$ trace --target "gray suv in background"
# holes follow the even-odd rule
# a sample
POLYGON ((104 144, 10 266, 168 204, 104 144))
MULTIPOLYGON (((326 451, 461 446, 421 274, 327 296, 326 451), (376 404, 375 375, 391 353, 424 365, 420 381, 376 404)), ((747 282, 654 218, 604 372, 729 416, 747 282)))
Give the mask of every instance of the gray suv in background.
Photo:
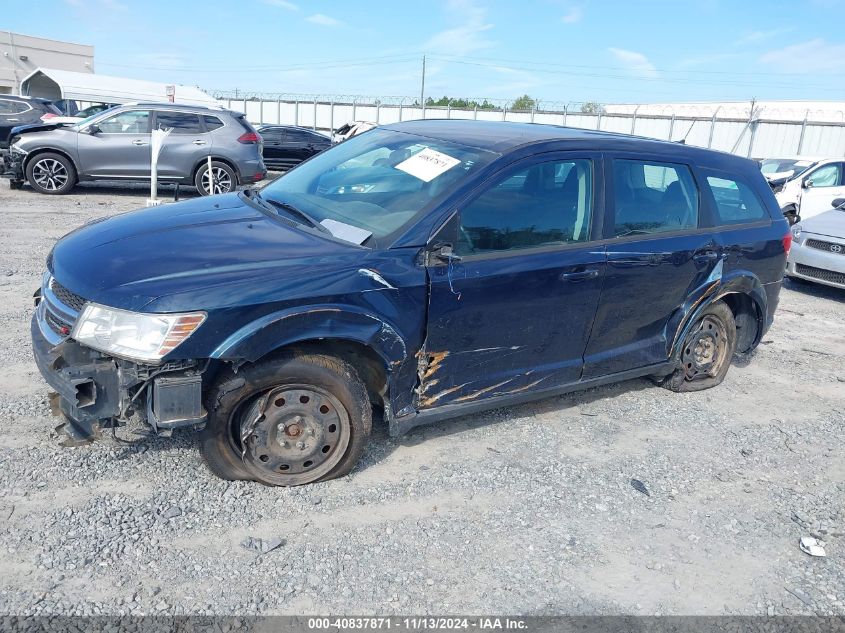
POLYGON ((171 104, 138 103, 123 105, 92 116, 74 125, 57 125, 43 124, 18 127, 12 130, 6 168, 11 174, 12 187, 21 186, 25 180, 37 191, 48 194, 66 194, 80 181, 149 181, 151 176, 151 129, 171 129, 158 156, 158 181, 194 185, 204 195, 230 192, 239 185, 257 182, 266 177, 261 138, 241 113, 220 108, 171 104), (209 155, 212 159, 213 192, 211 191, 208 164, 209 155))

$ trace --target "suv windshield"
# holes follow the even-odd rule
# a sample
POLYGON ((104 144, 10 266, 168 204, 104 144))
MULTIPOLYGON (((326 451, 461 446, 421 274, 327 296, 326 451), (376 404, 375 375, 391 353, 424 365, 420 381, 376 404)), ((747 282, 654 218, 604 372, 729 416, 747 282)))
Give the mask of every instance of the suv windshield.
POLYGON ((385 129, 377 129, 351 139, 307 161, 261 191, 263 197, 296 206, 320 222, 327 220, 341 223, 362 229, 378 239, 389 235, 404 227, 421 212, 441 200, 467 177, 498 156, 494 153, 438 140, 385 129))
POLYGON ((761 162, 761 170, 763 174, 786 173, 791 173, 788 178, 793 178, 804 172, 815 163, 811 160, 789 159, 766 159, 761 162))

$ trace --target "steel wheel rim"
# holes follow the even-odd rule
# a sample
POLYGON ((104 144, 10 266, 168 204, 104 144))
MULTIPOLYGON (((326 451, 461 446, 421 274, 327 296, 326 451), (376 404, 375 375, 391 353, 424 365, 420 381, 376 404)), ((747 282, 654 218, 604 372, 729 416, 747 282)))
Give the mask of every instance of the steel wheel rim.
POLYGON ((340 401, 328 391, 313 385, 285 385, 268 390, 236 410, 231 438, 246 467, 263 480, 278 485, 295 485, 312 482, 331 472, 343 458, 351 438, 351 425, 348 413, 340 401))
POLYGON ((231 192, 232 184, 232 179, 229 173, 224 169, 220 167, 213 167, 210 171, 206 169, 202 177, 202 186, 204 191, 209 195, 231 192), (210 182, 209 173, 213 174, 214 178, 214 190, 210 192, 210 182))
POLYGON ((728 347, 727 330, 721 320, 711 315, 705 315, 693 330, 687 337, 682 352, 682 361, 686 381, 692 381, 715 377, 723 367, 726 360, 728 347))
POLYGON ((50 158, 45 158, 37 161, 33 166, 32 173, 33 179, 38 186, 45 190, 54 191, 58 190, 65 186, 69 179, 68 170, 57 160, 50 158))

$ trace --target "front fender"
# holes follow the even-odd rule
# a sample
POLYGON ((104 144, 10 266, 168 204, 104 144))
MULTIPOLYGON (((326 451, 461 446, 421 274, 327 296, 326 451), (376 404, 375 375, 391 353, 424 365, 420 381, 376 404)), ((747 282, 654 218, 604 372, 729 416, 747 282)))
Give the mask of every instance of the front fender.
POLYGON ((237 330, 212 352, 211 358, 238 361, 255 361, 275 350, 297 343, 322 339, 353 341, 369 347, 382 359, 387 376, 390 406, 394 412, 410 406, 411 389, 416 377, 415 362, 408 362, 408 345, 395 326, 384 319, 367 312, 355 306, 326 304, 293 308, 267 315, 237 330))
POLYGON ((674 336, 668 336, 667 340, 672 341, 669 350, 669 359, 678 359, 680 344, 686 337, 690 329, 707 307, 731 294, 742 294, 751 298, 755 307, 758 324, 756 337, 751 347, 757 346, 763 333, 768 299, 763 285, 753 272, 741 269, 732 271, 723 277, 721 261, 707 281, 693 292, 683 306, 669 322, 668 332, 674 332, 674 336))
POLYGON ((390 365, 405 360, 407 353, 405 341, 391 324, 383 319, 353 306, 328 304, 292 308, 270 314, 250 323, 233 333, 212 352, 211 358, 226 360, 240 360, 255 361, 273 350, 301 341, 319 339, 343 339, 355 341, 371 347, 390 365))

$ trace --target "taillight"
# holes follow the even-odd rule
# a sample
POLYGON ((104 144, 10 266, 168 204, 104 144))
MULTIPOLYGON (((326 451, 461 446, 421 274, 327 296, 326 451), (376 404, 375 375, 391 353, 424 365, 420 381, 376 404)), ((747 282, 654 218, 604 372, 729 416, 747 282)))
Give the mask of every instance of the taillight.
POLYGON ((788 255, 790 251, 793 239, 792 235, 791 230, 788 229, 786 234, 783 236, 782 241, 784 252, 788 255))
POLYGON ((241 143, 248 144, 258 143, 261 141, 261 137, 257 133, 253 132, 247 132, 238 137, 237 141, 241 143))
POLYGON ((41 116, 42 121, 57 117, 58 115, 48 112, 41 116))

